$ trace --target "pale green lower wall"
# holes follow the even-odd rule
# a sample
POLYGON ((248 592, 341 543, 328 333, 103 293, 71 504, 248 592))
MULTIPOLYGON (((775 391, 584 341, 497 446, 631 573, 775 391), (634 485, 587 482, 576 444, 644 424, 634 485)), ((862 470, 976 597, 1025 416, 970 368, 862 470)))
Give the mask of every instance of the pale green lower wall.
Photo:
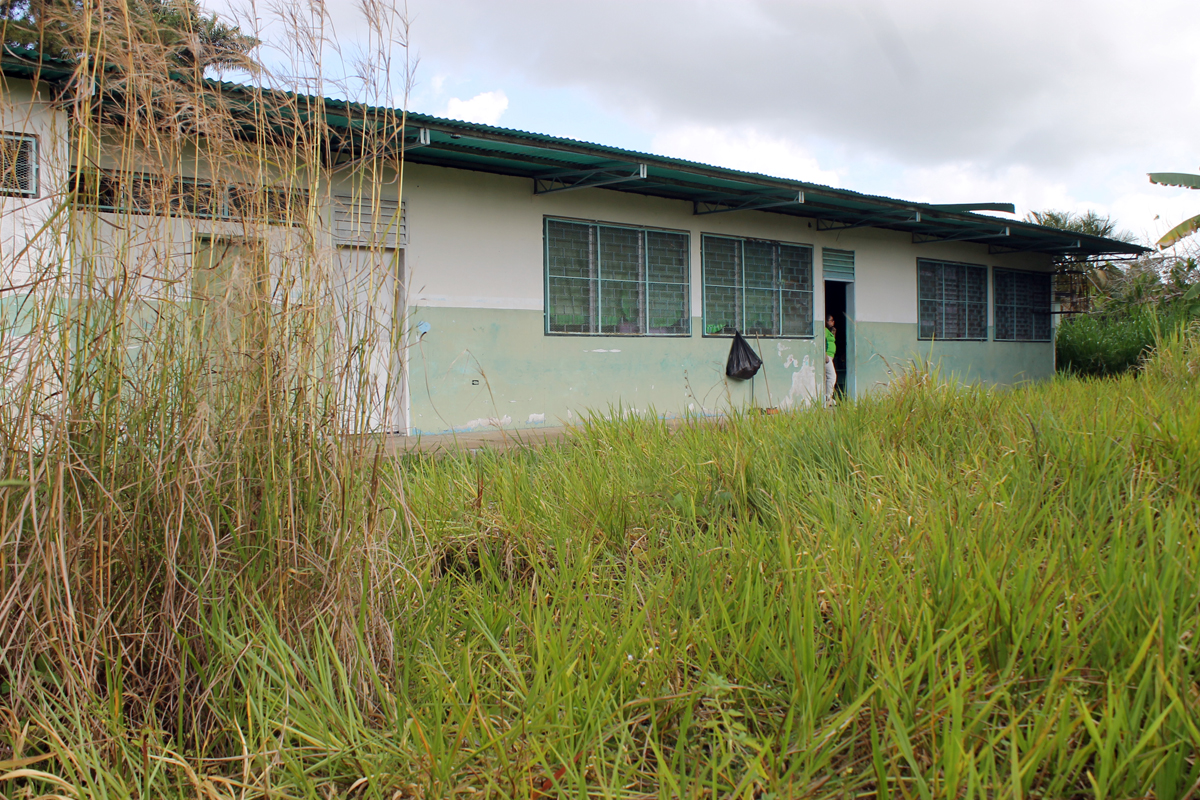
MULTIPOLYGON (((592 413, 654 413, 665 418, 690 414, 717 414, 748 406, 795 408, 818 399, 823 379, 823 340, 750 340, 764 360, 764 367, 751 382, 728 380, 723 373, 731 341, 726 338, 681 337, 545 336, 542 311, 445 308, 411 308, 410 322, 413 329, 426 322, 430 329, 410 346, 408 386, 413 434, 488 429, 498 423, 507 428, 558 426, 592 413)), ((1055 373, 1053 343, 959 342, 920 342, 915 324, 857 322, 850 332, 854 394, 862 395, 886 386, 893 374, 916 361, 939 367, 944 380, 1006 385, 1049 378, 1055 373)), ((28 320, 21 312, 23 298, 9 297, 0 302, 1 341, 28 334, 28 320)), ((693 330, 701 330, 701 319, 694 318, 693 330)))
POLYGON ((28 294, 11 294, 6 296, 0 296, 0 338, 4 338, 25 335, 30 332, 32 323, 35 299, 28 294))
POLYGON ((892 373, 902 371, 916 362, 940 369, 942 379, 964 383, 981 383, 991 385, 1010 385, 1049 378, 1055 371, 1053 343, 1001 342, 992 341, 993 329, 988 330, 988 341, 954 342, 919 341, 917 324, 857 322, 851 332, 854 338, 853 356, 855 377, 855 393, 860 396, 885 386, 892 378, 892 373))
MULTIPOLYGON (((694 335, 686 338, 576 336, 545 336, 542 311, 421 307, 409 309, 412 330, 427 324, 429 329, 410 345, 409 384, 412 434, 427 434, 488 429, 498 424, 508 428, 554 426, 578 420, 590 413, 653 413, 664 418, 691 414, 717 414, 748 405, 784 408, 801 406, 817 398, 823 379, 821 340, 765 340, 752 343, 764 358, 764 369, 750 382, 729 381, 723 374, 731 340, 694 335)), ((915 324, 859 323, 852 332, 853 392, 862 395, 888 385, 891 370, 903 370, 915 360, 940 368, 942 379, 1007 386, 1054 375, 1053 343, 955 342, 920 342, 915 324)), ((699 332, 702 322, 696 317, 692 328, 699 332)))
MULTIPOLYGON (((542 311, 418 307, 410 309, 409 388, 412 433, 425 434, 485 429, 500 424, 507 428, 555 426, 580 419, 590 413, 654 413, 663 417, 720 413, 751 404, 784 408, 802 404, 814 397, 820 372, 820 351, 815 340, 763 340, 760 347, 765 366, 751 382, 728 380, 723 373, 731 342, 726 338, 703 338, 697 334, 683 338, 544 335, 542 311), (430 329, 422 335, 414 332, 426 322, 430 329)), ((701 330, 700 318, 694 318, 693 331, 701 330)))

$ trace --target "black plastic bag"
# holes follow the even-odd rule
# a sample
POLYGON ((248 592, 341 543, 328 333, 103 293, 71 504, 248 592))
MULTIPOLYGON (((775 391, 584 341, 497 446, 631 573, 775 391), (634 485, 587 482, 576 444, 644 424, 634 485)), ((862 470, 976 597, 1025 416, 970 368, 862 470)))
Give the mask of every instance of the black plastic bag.
POLYGON ((740 380, 747 380, 755 376, 763 362, 737 330, 735 334, 727 362, 726 376, 740 380))

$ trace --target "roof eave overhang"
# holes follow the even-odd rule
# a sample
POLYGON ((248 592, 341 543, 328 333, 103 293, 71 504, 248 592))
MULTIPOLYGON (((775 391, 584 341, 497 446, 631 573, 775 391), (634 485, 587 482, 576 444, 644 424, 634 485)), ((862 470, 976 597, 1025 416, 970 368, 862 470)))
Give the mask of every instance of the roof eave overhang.
MULTIPOLYGON (((236 84, 207 81, 212 90, 245 105, 249 119, 261 119, 259 103, 274 109, 279 126, 302 124, 314 114, 322 115, 330 127, 345 134, 332 144, 352 156, 365 140, 381 132, 395 155, 403 154, 407 162, 528 178, 533 192, 542 193, 592 187, 693 203, 694 214, 740 213, 755 210, 813 220, 820 229, 878 228, 909 233, 917 246, 961 241, 987 245, 991 253, 1039 252, 1059 257, 1137 256, 1150 250, 1138 245, 934 205, 863 194, 828 186, 778 178, 596 144, 367 105, 236 84)), ((7 52, 3 57, 4 75, 63 83, 72 77, 75 67, 67 62, 17 57, 7 52)))
POLYGON ((991 254, 1039 252, 1058 257, 1135 256, 1150 251, 1139 245, 1070 232, 1025 222, 847 191, 820 185, 731 170, 654 155, 414 114, 408 115, 408 142, 425 136, 425 144, 406 153, 407 161, 530 178, 535 182, 565 170, 602 171, 611 179, 624 165, 631 177, 640 169, 640 179, 612 180, 601 187, 615 191, 693 202, 695 213, 755 210, 810 219, 826 230, 868 227, 908 232, 914 244, 969 242, 987 245, 991 254))

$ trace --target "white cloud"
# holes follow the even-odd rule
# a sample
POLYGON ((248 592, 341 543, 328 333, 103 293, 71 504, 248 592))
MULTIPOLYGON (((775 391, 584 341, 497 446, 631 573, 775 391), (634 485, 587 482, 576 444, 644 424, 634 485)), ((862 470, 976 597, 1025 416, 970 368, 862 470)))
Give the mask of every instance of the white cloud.
POLYGON ((879 157, 910 165, 966 160, 998 167, 1020 163, 1062 176, 1073 168, 1089 169, 1093 159, 1156 153, 1181 157, 1193 150, 1200 109, 1193 44, 1200 25, 1187 0, 1167 0, 1131 5, 1125 0, 1095 0, 1082 11, 1078 3, 1017 0, 1000 5, 939 0, 750 0, 733 4, 709 0, 611 0, 548 4, 547 0, 458 0, 453 3, 411 0, 417 21, 412 32, 427 59, 464 77, 506 73, 547 86, 573 89, 653 130, 663 126, 712 124, 713 117, 816 147, 822 140, 851 148, 856 158, 879 157), (1169 108, 1163 117, 1146 112, 1169 108))
POLYGON ((1082 210, 1080 200, 1073 195, 1064 182, 1039 177, 1035 170, 1026 166, 1012 166, 998 170, 987 170, 970 163, 950 163, 932 167, 920 167, 904 169, 893 186, 888 187, 887 194, 921 202, 938 203, 1013 202, 1020 217, 1030 211, 1051 209, 1071 211, 1082 210))
POLYGON ((833 186, 839 185, 839 176, 835 171, 822 168, 815 157, 797 143, 744 128, 715 127, 700 125, 686 125, 672 128, 658 134, 653 138, 652 149, 655 153, 739 170, 833 186))
POLYGON ((1152 245, 1170 229, 1200 212, 1200 192, 1147 185, 1144 189, 1123 192, 1104 210, 1140 238, 1143 244, 1152 245))
POLYGON ((935 167, 905 169, 881 193, 921 202, 942 203, 969 202, 1013 202, 1017 209, 1016 218, 1023 218, 1030 211, 1056 210, 1082 213, 1092 210, 1115 219, 1119 229, 1132 233, 1144 244, 1150 245, 1177 223, 1200 212, 1200 192, 1151 185, 1145 174, 1128 171, 1111 176, 1105 183, 1102 190, 1073 188, 1064 181, 1048 179, 1030 167, 1016 166, 992 172, 972 164, 945 164, 935 167))
MULTIPOLYGON (((919 0, 655 0, 577 0, 567 3, 544 0, 409 0, 418 88, 409 106, 478 122, 520 119, 520 127, 663 153, 726 166, 929 202, 1004 201, 1017 203, 1018 214, 1051 208, 1112 214, 1121 226, 1148 240, 1200 210, 1200 193, 1148 185, 1146 171, 1195 169, 1200 160, 1195 133, 1200 126, 1200 62, 1194 56, 1200 25, 1191 0, 1094 0, 1091 4, 1014 0, 1004 4, 919 0), (500 90, 447 100, 498 83, 513 91, 520 108, 508 114, 508 97, 500 90)), ((369 39, 357 0, 325 0, 346 52, 369 39)), ((284 35, 275 48, 285 74, 295 49, 284 35)), ((251 5, 245 0, 212 0, 217 5, 251 5)), ((348 56, 340 67, 350 74, 354 63, 348 56)))
POLYGON ((467 100, 452 97, 448 102, 444 116, 454 119, 470 122, 493 125, 497 124, 509 104, 509 100, 502 90, 483 92, 467 100))

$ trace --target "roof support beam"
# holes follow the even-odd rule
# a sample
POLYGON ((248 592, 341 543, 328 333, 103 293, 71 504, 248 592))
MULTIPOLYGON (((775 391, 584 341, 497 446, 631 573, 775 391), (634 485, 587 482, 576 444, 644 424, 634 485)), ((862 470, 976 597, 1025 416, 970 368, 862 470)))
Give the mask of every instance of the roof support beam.
POLYGON ((1016 213, 1015 205, 1011 203, 1004 203, 993 202, 989 203, 971 203, 949 204, 932 204, 928 207, 942 211, 957 212, 990 211, 1004 212, 1012 214, 1016 213))
POLYGON ((647 165, 644 163, 611 165, 583 170, 562 171, 534 177, 534 195, 605 186, 637 180, 644 180, 647 176, 647 165))
POLYGON ((755 210, 804 204, 805 198, 803 191, 798 191, 794 196, 785 198, 777 195, 747 195, 723 197, 704 200, 697 200, 693 202, 693 215, 704 215, 743 210, 755 210))
POLYGON ((885 225, 901 223, 920 223, 922 220, 920 211, 906 210, 900 210, 892 212, 888 212, 864 215, 858 221, 842 223, 832 223, 822 220, 818 220, 817 229, 824 231, 834 231, 879 225, 885 225))
POLYGON ((993 244, 989 245, 989 255, 1026 252, 1042 252, 1046 253, 1055 252, 1069 252, 1082 250, 1082 240, 1075 240, 1074 243, 1067 245, 1046 245, 1038 244, 1022 247, 1009 247, 998 244, 993 244))
POLYGON ((975 228, 943 233, 912 233, 912 244, 923 244, 958 241, 976 241, 990 239, 1010 237, 1010 229, 1008 225, 998 229, 986 228, 975 228))

